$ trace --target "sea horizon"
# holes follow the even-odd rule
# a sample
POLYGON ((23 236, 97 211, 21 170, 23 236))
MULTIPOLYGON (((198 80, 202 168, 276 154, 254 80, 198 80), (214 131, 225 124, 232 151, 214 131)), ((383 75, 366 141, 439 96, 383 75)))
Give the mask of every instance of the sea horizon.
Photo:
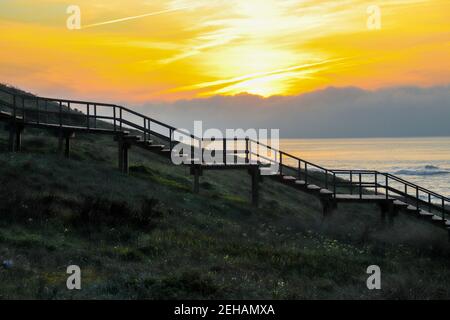
POLYGON ((286 152, 303 159, 326 167, 330 169, 358 169, 375 170, 393 174, 413 183, 420 185, 430 190, 450 197, 450 137, 409 137, 407 138, 337 138, 329 139, 325 138, 317 139, 280 139, 280 149, 286 152))

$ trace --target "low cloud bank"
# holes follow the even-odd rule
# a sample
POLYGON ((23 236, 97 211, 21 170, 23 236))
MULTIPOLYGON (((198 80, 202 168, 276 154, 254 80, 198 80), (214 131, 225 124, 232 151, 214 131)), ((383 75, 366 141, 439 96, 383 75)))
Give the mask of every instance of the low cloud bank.
POLYGON ((186 128, 191 130, 194 120, 203 120, 204 128, 279 128, 281 137, 288 138, 335 138, 358 137, 400 137, 423 136, 450 136, 450 86, 428 88, 408 87, 393 88, 368 91, 357 88, 330 88, 296 96, 264 98, 252 95, 218 96, 204 99, 184 100, 171 103, 154 104, 150 103, 140 107, 139 111, 180 128, 186 128))

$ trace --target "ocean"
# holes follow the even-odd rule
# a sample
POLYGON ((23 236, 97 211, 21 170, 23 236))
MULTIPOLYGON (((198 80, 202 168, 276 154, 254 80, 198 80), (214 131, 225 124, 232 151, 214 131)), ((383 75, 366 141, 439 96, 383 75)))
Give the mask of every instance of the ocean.
POLYGON ((450 137, 429 137, 425 138, 375 138, 353 139, 280 139, 280 149, 295 156, 323 166, 330 169, 359 169, 376 170, 390 173, 435 192, 450 197, 450 137))

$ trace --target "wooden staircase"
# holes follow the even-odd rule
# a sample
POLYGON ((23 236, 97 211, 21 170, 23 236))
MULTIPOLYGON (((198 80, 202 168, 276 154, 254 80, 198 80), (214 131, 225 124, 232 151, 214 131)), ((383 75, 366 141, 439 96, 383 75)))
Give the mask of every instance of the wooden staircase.
MULTIPOLYGON (((250 138, 241 139, 237 138, 216 140, 196 137, 192 135, 185 135, 183 142, 192 150, 183 165, 189 166, 194 179, 193 191, 199 192, 199 178, 204 170, 247 170, 252 178, 252 203, 258 205, 258 187, 261 175, 267 175, 269 166, 278 169, 269 173, 270 178, 300 191, 317 197, 322 202, 324 215, 330 215, 340 202, 377 203, 384 215, 393 219, 400 211, 448 230, 450 239, 450 199, 393 175, 376 171, 364 170, 332 170, 307 161, 250 138), (210 162, 202 156, 210 143, 219 143, 222 149, 214 151, 224 155, 219 161, 210 162), (273 156, 268 156, 261 149, 269 150, 273 156)), ((25 127, 35 127, 53 131, 60 137, 60 146, 68 157, 70 153, 70 140, 76 132, 113 135, 118 144, 120 170, 128 173, 128 151, 132 145, 171 159, 174 146, 180 142, 174 139, 174 132, 180 133, 176 128, 119 105, 94 102, 48 98, 22 94, 0 88, 0 121, 7 123, 10 151, 19 151, 21 144, 21 133, 25 127)))
MULTIPOLYGON (((429 209, 424 209, 424 201, 420 200, 418 205, 412 204, 408 197, 398 195, 398 194, 389 195, 384 194, 342 193, 338 194, 327 188, 319 186, 313 183, 308 183, 303 179, 290 175, 278 174, 271 177, 281 183, 319 198, 323 205, 324 215, 328 215, 336 208, 339 203, 351 202, 362 203, 377 203, 384 214, 388 214, 392 218, 396 216, 400 211, 414 217, 424 220, 437 226, 446 229, 449 233, 450 239, 450 219, 448 213, 450 208, 442 206, 440 207, 432 203, 425 203, 429 209)), ((411 200, 417 203, 417 198, 411 200)), ((327 170, 331 173, 335 172, 332 170, 327 170)), ((376 174, 383 175, 381 172, 376 174)))

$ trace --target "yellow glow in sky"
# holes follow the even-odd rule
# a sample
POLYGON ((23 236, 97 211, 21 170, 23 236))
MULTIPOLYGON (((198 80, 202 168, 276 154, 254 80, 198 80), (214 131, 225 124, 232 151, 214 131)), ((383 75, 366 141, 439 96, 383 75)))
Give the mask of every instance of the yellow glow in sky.
POLYGON ((173 100, 222 94, 232 95, 246 92, 263 96, 282 95, 293 95, 329 86, 355 86, 368 89, 405 85, 430 86, 450 83, 450 0, 385 0, 376 2, 381 11, 381 30, 369 30, 367 8, 375 2, 356 0, 319 1, 305 0, 197 0, 108 1, 77 0, 81 13, 81 30, 70 30, 66 27, 67 9, 74 2, 53 0, 1 0, 0 5, 0 80, 40 94, 133 102, 173 100))

